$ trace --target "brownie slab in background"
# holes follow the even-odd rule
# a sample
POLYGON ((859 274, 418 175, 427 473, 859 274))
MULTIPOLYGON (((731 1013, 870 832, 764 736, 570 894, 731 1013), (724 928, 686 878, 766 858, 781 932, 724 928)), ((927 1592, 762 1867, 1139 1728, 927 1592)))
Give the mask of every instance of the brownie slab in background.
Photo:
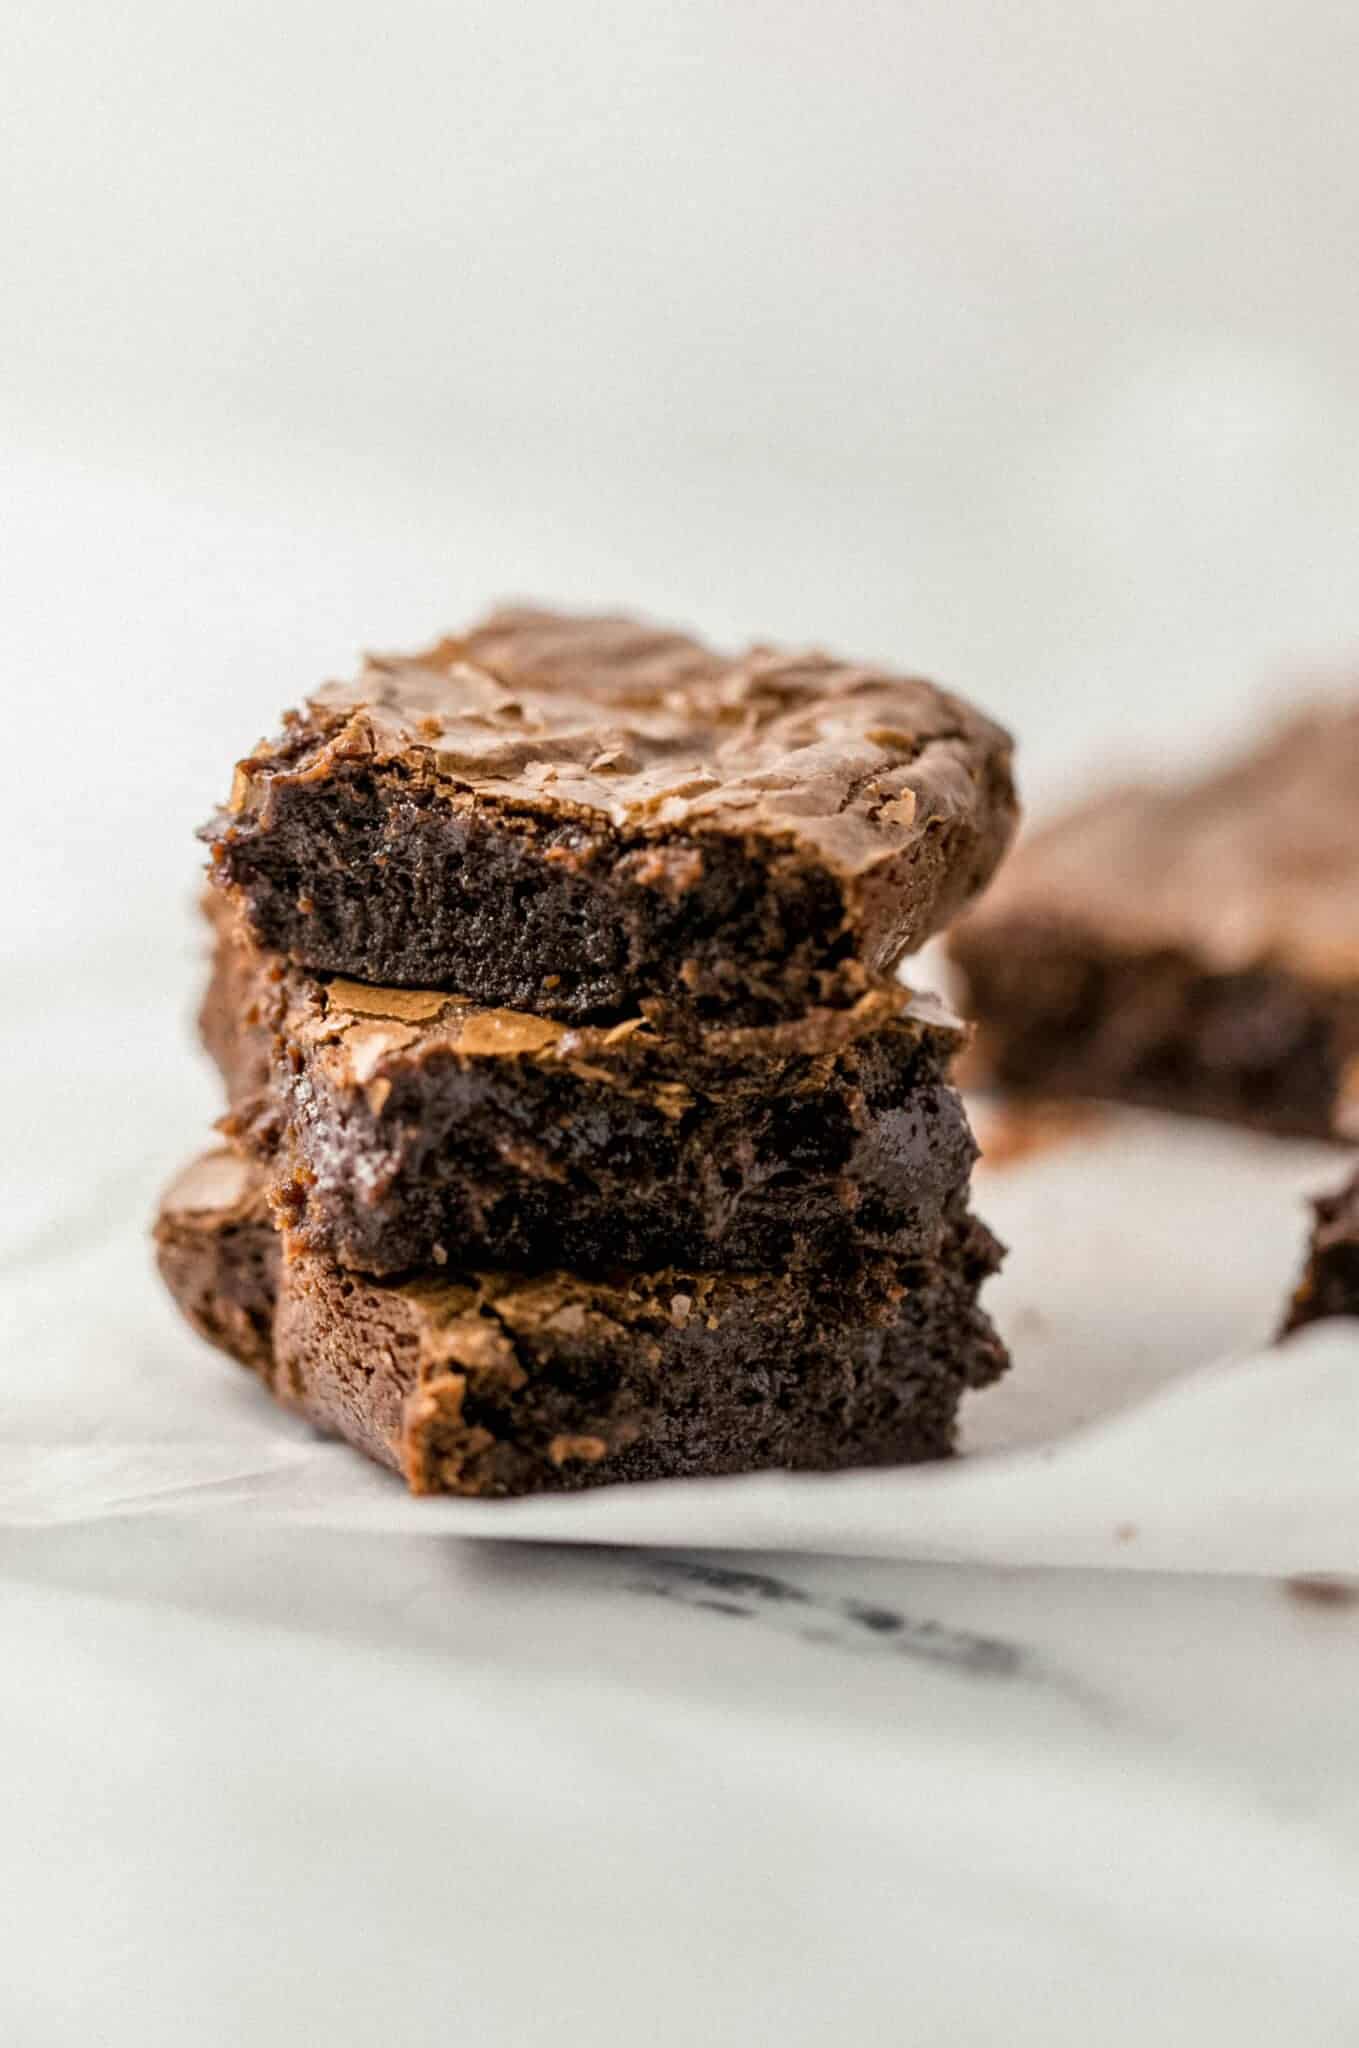
POLYGON ((967 704, 926 682, 813 654, 720 655, 691 639, 625 619, 573 617, 511 609, 410 659, 371 659, 354 682, 327 685, 238 767, 230 805, 209 828, 213 876, 244 912, 258 941, 305 967, 379 985, 448 989, 485 1004, 577 1022, 618 1020, 648 1006, 755 1022, 849 1001, 955 915, 991 876, 1016 819, 1008 736, 967 704))
POLYGON ((1359 1317, 1359 1171, 1341 1189, 1314 1202, 1314 1221, 1305 1269, 1289 1308, 1283 1331, 1287 1332, 1317 1320, 1338 1316, 1359 1317))
POLYGON ((612 1027, 569 1027, 545 1018, 481 1008, 440 992, 388 990, 314 977, 261 953, 233 920, 217 919, 213 978, 202 1011, 203 1037, 221 1065, 236 1114, 229 1128, 263 1163, 290 1243, 376 1275, 433 1265, 450 1254, 514 1267, 562 1266, 587 1272, 666 1265, 735 1270, 853 1264, 870 1255, 929 1256, 964 1199, 976 1148, 948 1068, 962 1033, 937 1005, 897 987, 874 990, 851 1008, 761 1027, 710 1027, 677 1041, 639 1017, 612 1027))
POLYGON ((1023 840, 986 899, 950 934, 950 950, 961 977, 960 1006, 979 1026, 969 1076, 1011 1092, 1111 1099, 1222 1118, 1279 1133, 1326 1137, 1359 1135, 1359 703, 1316 708, 1279 729, 1244 758, 1205 780, 1111 791, 1023 840))
POLYGON ((560 1272, 513 1276, 449 1267, 437 1276, 397 1282, 365 1279, 310 1254, 279 1260, 262 1188, 236 1154, 217 1153, 200 1162, 169 1191, 156 1230, 162 1273, 194 1325, 261 1375, 279 1400, 403 1475, 414 1492, 493 1496, 576 1489, 615 1481, 776 1469, 824 1470, 935 1458, 950 1451, 962 1392, 997 1378, 1007 1359, 975 1296, 999 1258, 993 1239, 973 1218, 960 1218, 927 1262, 875 1261, 836 1275, 692 1274, 673 1270, 595 1281, 560 1272), (259 1291, 275 1286, 271 1353, 260 1342, 259 1291))

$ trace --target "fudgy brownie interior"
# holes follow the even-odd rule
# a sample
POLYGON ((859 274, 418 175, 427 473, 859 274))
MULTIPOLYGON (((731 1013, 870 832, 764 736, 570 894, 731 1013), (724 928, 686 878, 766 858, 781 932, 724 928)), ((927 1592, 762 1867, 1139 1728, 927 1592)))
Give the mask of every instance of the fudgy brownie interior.
POLYGON ((260 941, 317 968, 380 984, 473 991, 487 1004, 581 1021, 613 1018, 635 1007, 641 990, 653 1004, 763 1016, 858 993, 864 984, 842 895, 832 876, 807 867, 794 849, 777 851, 715 834, 632 839, 599 823, 539 816, 441 792, 412 767, 334 773, 322 784, 282 784, 271 799, 267 835, 217 838, 214 855, 219 876, 239 888, 260 941))

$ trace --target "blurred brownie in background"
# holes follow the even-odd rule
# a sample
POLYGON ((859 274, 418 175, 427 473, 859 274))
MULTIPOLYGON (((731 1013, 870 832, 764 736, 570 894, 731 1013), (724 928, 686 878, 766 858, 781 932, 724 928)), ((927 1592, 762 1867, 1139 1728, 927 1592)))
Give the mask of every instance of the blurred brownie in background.
POLYGON ((1110 790, 1024 839, 984 901, 955 927, 948 942, 960 979, 959 1005, 979 1026, 969 1079, 1015 1094, 1104 1098, 1221 1118, 1279 1133, 1321 1137, 1359 1137, 1359 702, 1315 707, 1277 729, 1233 765, 1199 780, 1110 790))

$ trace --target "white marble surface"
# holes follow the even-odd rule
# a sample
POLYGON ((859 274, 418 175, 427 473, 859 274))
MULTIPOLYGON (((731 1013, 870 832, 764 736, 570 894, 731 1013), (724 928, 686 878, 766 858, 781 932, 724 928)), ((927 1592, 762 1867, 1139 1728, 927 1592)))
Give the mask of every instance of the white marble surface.
POLYGON ((830 2038, 976 2044, 1302 2043, 1349 2048, 1359 2026, 1353 1907, 1359 1879, 1359 1790, 1354 1769, 1359 1607, 1318 1603, 1269 1580, 1027 1573, 745 1555, 706 1559, 403 1538, 385 1540, 145 1523, 4 1537, 3 1599, 9 1679, 0 1692, 6 1795, 5 2038, 28 2047, 95 2039, 118 2048, 444 2041, 462 2033, 507 2048, 564 2041, 818 2044, 830 2038))

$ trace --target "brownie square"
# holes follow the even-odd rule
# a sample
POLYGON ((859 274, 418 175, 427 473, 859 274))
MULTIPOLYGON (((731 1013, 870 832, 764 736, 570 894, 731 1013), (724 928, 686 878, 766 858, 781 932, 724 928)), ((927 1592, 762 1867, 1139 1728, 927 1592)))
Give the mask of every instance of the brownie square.
POLYGON ((652 1008, 753 1023, 856 1000, 868 983, 949 920, 990 877, 1016 818, 1008 736, 967 704, 923 681, 814 654, 719 655, 693 639, 628 620, 511 609, 412 658, 371 659, 353 682, 328 684, 238 767, 229 805, 208 828, 212 877, 243 911, 257 940, 306 968, 379 985, 451 990, 479 1003, 576 1022, 612 1022, 652 1008))
POLYGON ((951 1449, 960 1396, 1001 1373, 1007 1358, 975 1296, 1000 1257, 995 1242, 974 1218, 958 1216, 931 1258, 912 1264, 873 1260, 848 1273, 705 1274, 671 1269, 591 1280, 569 1273, 497 1274, 451 1263, 437 1275, 389 1282, 361 1277, 311 1253, 279 1259, 261 1184, 237 1155, 219 1152, 195 1163, 166 1194, 156 1231, 161 1272, 193 1325, 258 1373, 279 1400, 401 1474, 413 1492, 500 1496, 674 1476, 875 1465, 943 1456, 951 1449))
POLYGON ((1098 1097, 1217 1117, 1283 1134, 1326 1137, 1359 1135, 1359 703, 1317 707, 1277 730, 1228 768, 1193 782, 1110 791, 1022 841, 988 896, 950 935, 963 1009, 979 1026, 972 1066, 977 1079, 1018 1094, 1098 1097))
POLYGON ((976 1149, 949 1068, 961 1031, 937 1004, 894 986, 869 992, 853 1007, 760 1027, 707 1026, 692 1037, 672 1038, 641 1015, 614 1026, 570 1027, 542 1017, 485 1009, 442 992, 391 990, 312 976, 260 951, 234 919, 217 919, 213 976, 202 1011, 202 1034, 222 1068, 235 1111, 226 1128, 260 1160, 291 1246, 379 1276, 439 1263, 451 1255, 514 1267, 564 1266, 590 1273, 674 1265, 704 1270, 769 1270, 788 1265, 848 1266, 872 1255, 929 1256, 964 1197, 976 1149))

